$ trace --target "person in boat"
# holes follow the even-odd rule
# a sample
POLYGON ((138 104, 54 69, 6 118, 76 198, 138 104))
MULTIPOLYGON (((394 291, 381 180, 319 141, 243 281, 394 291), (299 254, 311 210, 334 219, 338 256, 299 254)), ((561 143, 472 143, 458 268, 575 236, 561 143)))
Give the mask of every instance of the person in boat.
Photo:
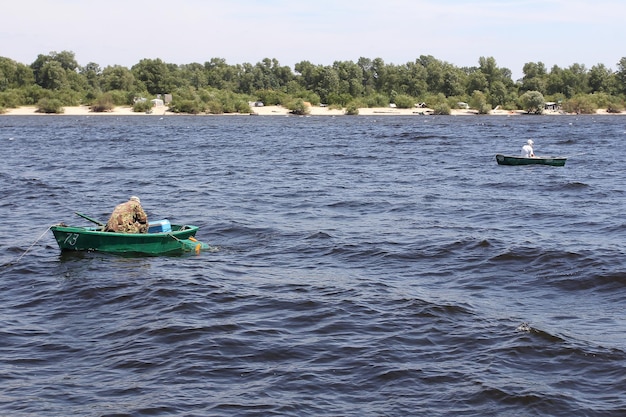
POLYGON ((105 231, 111 232, 128 233, 147 233, 148 229, 148 220, 147 215, 141 206, 140 199, 136 196, 131 196, 128 202, 117 205, 113 211, 105 227, 105 231))
POLYGON ((526 158, 530 158, 535 157, 534 150, 533 151, 534 141, 531 139, 529 139, 526 144, 522 147, 521 154, 522 157, 526 158))

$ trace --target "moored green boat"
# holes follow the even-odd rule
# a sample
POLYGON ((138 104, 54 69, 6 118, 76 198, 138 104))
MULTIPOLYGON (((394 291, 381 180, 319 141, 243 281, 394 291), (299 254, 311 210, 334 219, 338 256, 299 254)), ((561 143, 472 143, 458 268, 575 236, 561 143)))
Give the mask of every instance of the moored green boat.
POLYGON ((185 225, 171 225, 171 231, 138 234, 126 233, 104 232, 102 227, 79 227, 60 224, 50 227, 59 246, 62 251, 97 251, 122 254, 141 254, 152 255, 179 254, 187 252, 198 252, 209 248, 208 244, 197 241, 194 237, 199 228, 195 226, 185 225))
POLYGON ((496 160, 499 165, 539 165, 560 166, 564 166, 566 162, 567 158, 565 157, 533 157, 529 158, 518 156, 509 156, 501 154, 496 154, 496 160))

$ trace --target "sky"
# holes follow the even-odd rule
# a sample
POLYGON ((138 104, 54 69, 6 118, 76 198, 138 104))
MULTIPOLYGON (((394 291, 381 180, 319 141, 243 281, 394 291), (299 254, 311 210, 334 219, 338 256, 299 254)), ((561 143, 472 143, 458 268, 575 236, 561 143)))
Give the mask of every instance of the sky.
POLYGON ((255 64, 268 57, 293 70, 296 63, 308 61, 315 65, 331 65, 336 61, 356 61, 360 58, 380 58, 387 64, 403 64, 414 61, 422 55, 429 55, 458 67, 477 66, 480 57, 493 57, 499 67, 511 69, 514 80, 523 77, 523 64, 542 62, 549 71, 555 65, 564 68, 581 63, 588 69, 600 63, 615 71, 620 59, 626 56, 623 31, 626 3, 622 0, 308 0, 113 0, 101 1, 77 0, 0 0, 0 56, 29 65, 42 53, 73 51, 79 66, 94 62, 102 67, 120 65, 130 68, 141 60, 159 58, 167 63, 181 64, 204 63, 214 58, 224 59, 228 65, 248 63, 255 64))

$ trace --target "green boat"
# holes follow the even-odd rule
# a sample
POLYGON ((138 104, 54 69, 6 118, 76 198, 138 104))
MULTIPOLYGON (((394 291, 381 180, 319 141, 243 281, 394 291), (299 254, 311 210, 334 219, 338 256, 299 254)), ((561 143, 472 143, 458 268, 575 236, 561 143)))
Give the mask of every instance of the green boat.
POLYGON ((565 157, 533 157, 529 158, 518 156, 508 156, 501 154, 496 154, 496 160, 499 165, 510 165, 514 166, 521 165, 539 165, 560 166, 564 166, 566 162, 567 158, 565 157))
POLYGON ((90 227, 70 226, 63 224, 54 225, 50 227, 61 251, 96 251, 120 254, 134 254, 153 255, 180 254, 190 252, 198 253, 209 248, 208 244, 199 241, 194 237, 199 228, 197 226, 168 224, 165 230, 159 223, 154 228, 152 222, 148 233, 127 233, 105 232, 102 223, 80 214, 75 213, 99 225, 90 227))

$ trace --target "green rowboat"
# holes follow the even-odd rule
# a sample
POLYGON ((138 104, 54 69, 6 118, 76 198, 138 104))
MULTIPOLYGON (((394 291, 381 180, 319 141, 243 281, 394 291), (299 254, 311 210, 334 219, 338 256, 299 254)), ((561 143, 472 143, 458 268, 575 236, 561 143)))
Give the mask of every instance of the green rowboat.
POLYGON ((208 244, 197 241, 194 237, 199 228, 195 226, 185 225, 171 225, 171 231, 139 234, 125 233, 104 232, 102 227, 78 227, 61 224, 50 226, 61 251, 97 251, 121 254, 139 254, 152 255, 181 254, 187 252, 198 253, 209 248, 208 244))
POLYGON ((560 166, 564 166, 567 159, 566 157, 535 157, 527 158, 519 156, 508 156, 501 154, 496 154, 496 160, 499 165, 511 165, 515 166, 520 165, 539 165, 560 166))

